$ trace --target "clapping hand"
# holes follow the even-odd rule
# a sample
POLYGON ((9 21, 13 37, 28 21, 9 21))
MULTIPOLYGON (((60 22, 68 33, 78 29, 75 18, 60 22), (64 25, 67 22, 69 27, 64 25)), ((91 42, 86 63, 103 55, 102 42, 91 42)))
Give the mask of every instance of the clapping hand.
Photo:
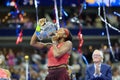
POLYGON ((100 75, 100 66, 97 64, 96 63, 95 74, 100 75))

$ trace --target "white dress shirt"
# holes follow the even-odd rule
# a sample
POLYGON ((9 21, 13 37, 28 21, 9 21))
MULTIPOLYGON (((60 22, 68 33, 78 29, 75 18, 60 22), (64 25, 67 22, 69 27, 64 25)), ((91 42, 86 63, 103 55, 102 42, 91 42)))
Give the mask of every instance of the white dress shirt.
MULTIPOLYGON (((95 72, 96 72, 95 70, 94 75, 95 77, 99 77, 103 74, 100 72, 100 74, 96 74, 95 72)), ((99 64, 99 70, 101 70, 101 64, 99 64)), ((96 65, 94 63, 94 67, 96 71, 96 65)))

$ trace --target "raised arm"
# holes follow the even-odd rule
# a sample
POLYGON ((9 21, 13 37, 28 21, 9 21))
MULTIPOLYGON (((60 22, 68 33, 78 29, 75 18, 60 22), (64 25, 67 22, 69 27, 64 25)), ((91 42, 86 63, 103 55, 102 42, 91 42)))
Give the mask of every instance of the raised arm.
POLYGON ((54 44, 53 45, 53 49, 54 57, 56 57, 56 58, 61 56, 66 53, 70 53, 70 52, 72 49, 72 42, 71 41, 68 41, 64 42, 64 43, 60 48, 56 48, 58 47, 54 44))
MULTIPOLYGON (((38 48, 38 49, 45 48, 45 47, 48 47, 49 48, 49 46, 51 45, 51 43, 42 43, 42 42, 38 42, 38 39, 36 35, 36 31, 34 33, 31 39, 30 44, 31 46, 38 48)), ((39 19, 39 24, 40 26, 43 26, 45 23, 46 22, 46 19, 44 18, 39 19)), ((36 30, 38 30, 36 29, 36 30)), ((36 27, 37 28, 37 27, 36 27)))

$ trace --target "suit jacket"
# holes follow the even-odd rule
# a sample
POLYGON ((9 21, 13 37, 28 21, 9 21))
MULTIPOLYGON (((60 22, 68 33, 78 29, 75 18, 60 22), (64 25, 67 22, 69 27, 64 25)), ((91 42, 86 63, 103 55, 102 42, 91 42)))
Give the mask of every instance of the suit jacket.
POLYGON ((95 69, 94 64, 87 66, 86 71, 86 73, 85 77, 86 75, 85 80, 112 80, 112 76, 111 67, 109 65, 105 64, 102 63, 101 66, 100 72, 102 73, 101 76, 99 76, 95 77, 94 75, 95 69))

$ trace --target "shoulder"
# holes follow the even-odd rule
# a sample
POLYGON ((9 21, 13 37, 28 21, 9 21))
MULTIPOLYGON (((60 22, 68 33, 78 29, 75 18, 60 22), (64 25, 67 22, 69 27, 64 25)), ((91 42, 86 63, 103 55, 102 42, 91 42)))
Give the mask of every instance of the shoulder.
POLYGON ((86 73, 90 73, 93 72, 94 68, 94 64, 90 64, 86 66, 86 73))
POLYGON ((94 67, 94 64, 89 64, 88 66, 87 64, 87 69, 90 69, 94 67))
POLYGON ((66 41, 65 44, 70 45, 72 46, 72 42, 70 41, 66 41))
POLYGON ((111 66, 107 64, 103 63, 101 65, 107 68, 111 68, 111 66))
POLYGON ((66 48, 70 49, 70 53, 72 49, 72 42, 70 41, 66 41, 64 45, 66 46, 64 47, 68 47, 66 48))
POLYGON ((107 67, 109 67, 111 66, 105 63, 100 64, 107 67))

